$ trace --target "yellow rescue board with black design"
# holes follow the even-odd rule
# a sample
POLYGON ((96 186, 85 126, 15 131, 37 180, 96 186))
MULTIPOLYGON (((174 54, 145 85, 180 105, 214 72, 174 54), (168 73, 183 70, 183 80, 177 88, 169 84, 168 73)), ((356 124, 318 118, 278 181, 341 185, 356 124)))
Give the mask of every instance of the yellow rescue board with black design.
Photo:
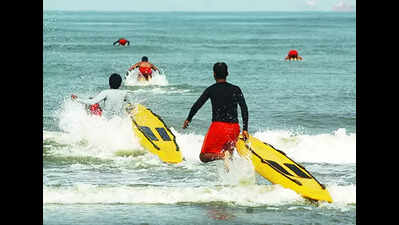
POLYGON ((295 162, 291 159, 282 151, 274 148, 272 145, 265 143, 254 137, 250 136, 248 140, 244 141, 241 135, 236 145, 237 150, 240 156, 251 160, 255 168, 256 172, 274 184, 279 184, 282 186, 293 190, 305 198, 313 200, 332 202, 333 201, 329 193, 323 184, 319 183, 303 166, 295 162))
POLYGON ((177 163, 182 162, 183 158, 180 150, 178 145, 177 145, 175 136, 167 126, 161 118, 161 117, 151 111, 151 110, 140 104, 136 104, 135 106, 127 109, 131 119, 132 119, 132 124, 133 130, 139 139, 141 145, 146 149, 152 153, 157 155, 162 161, 169 163, 177 163))

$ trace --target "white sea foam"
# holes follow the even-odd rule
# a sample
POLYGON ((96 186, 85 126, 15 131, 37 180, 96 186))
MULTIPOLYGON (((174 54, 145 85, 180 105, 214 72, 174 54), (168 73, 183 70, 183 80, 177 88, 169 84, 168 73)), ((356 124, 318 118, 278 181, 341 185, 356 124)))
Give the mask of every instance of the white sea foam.
MULTIPOLYGON (((43 204, 55 203, 60 204, 91 203, 140 203, 173 204, 181 202, 204 203, 216 201, 245 206, 253 206, 295 204, 304 200, 292 190, 286 189, 278 185, 258 185, 255 181, 255 173, 251 163, 235 154, 228 173, 224 172, 223 161, 218 161, 216 172, 219 178, 218 186, 186 187, 157 187, 104 186, 85 184, 76 184, 72 186, 51 187, 43 185, 43 204)), ((88 156, 112 159, 122 164, 143 163, 162 165, 161 161, 152 153, 138 155, 133 163, 128 157, 122 157, 116 153, 122 149, 146 152, 140 145, 131 128, 131 122, 129 118, 116 118, 109 120, 87 114, 83 106, 70 100, 66 100, 59 112, 59 126, 62 132, 43 132, 43 140, 52 140, 59 144, 67 144, 67 148, 56 148, 55 154, 79 156, 88 156)), ((329 134, 307 135, 277 130, 254 132, 254 136, 286 152, 288 156, 298 162, 355 163, 356 134, 347 134, 343 128, 329 134)), ((204 134, 180 133, 172 127, 171 129, 186 161, 182 163, 186 167, 192 167, 196 170, 201 163, 198 156, 201 150, 204 134)), ((347 210, 356 205, 356 184, 344 186, 331 183, 326 185, 334 201, 332 204, 322 203, 320 207, 331 207, 343 210, 347 210)), ((75 165, 79 169, 80 165, 75 165)))
MULTIPOLYGON (((289 204, 305 203, 305 199, 293 191, 289 189, 284 188, 279 185, 261 185, 249 184, 230 186, 192 187, 153 187, 109 186, 108 187, 81 183, 73 186, 65 187, 53 187, 43 186, 43 204, 96 204, 100 203, 109 204, 115 203, 128 204, 158 204, 197 203, 224 202, 230 204, 245 206, 284 205, 289 204)), ((326 186, 331 193, 333 199, 333 203, 321 202, 320 207, 338 208, 346 211, 350 205, 356 204, 356 185, 350 185, 348 186, 326 186)))
POLYGON ((347 204, 356 204, 356 185, 354 184, 349 185, 345 186, 341 186, 333 184, 331 185, 327 185, 327 186, 332 198, 335 202, 347 204))
POLYGON ((149 92, 155 94, 173 94, 175 93, 180 94, 185 93, 190 91, 187 89, 178 89, 174 87, 164 88, 158 87, 154 87, 156 88, 146 89, 141 89, 130 91, 136 94, 140 94, 149 92))
MULTIPOLYGON (((330 134, 307 135, 301 134, 295 134, 291 131, 279 130, 263 131, 254 133, 253 136, 272 145, 276 148, 285 152, 289 157, 298 162, 307 162, 328 163, 337 164, 356 163, 356 134, 353 133, 347 134, 345 129, 338 129, 338 130, 330 134)), ((195 161, 199 161, 198 156, 201 150, 204 135, 201 135, 193 133, 179 133, 172 128, 172 132, 176 135, 177 142, 181 148, 184 156, 187 159, 195 161)))
MULTIPOLYGON (((143 150, 132 130, 130 118, 114 118, 110 120, 95 116, 91 116, 86 113, 83 105, 77 103, 70 100, 66 100, 58 114, 59 118, 59 126, 64 133, 57 136, 47 132, 44 136, 45 139, 51 137, 56 138, 58 143, 65 144, 70 144, 86 142, 85 148, 78 151, 68 151, 69 154, 73 153, 84 154, 99 157, 115 157, 117 150, 139 149, 143 150)), ((347 133, 345 129, 339 129, 331 133, 311 135, 305 134, 296 134, 293 132, 285 130, 275 130, 259 131, 252 134, 261 140, 270 144, 286 153, 289 157, 298 162, 310 162, 339 164, 356 163, 356 133, 347 133)), ((204 134, 188 133, 179 133, 174 128, 170 128, 176 137, 177 142, 185 159, 194 162, 199 162, 199 154, 201 150, 204 134)))
MULTIPOLYGON (((299 162, 312 162, 344 164, 347 163, 356 163, 356 134, 352 133, 347 134, 345 129, 339 129, 329 134, 320 134, 314 135, 294 134, 293 132, 284 130, 276 130, 256 132, 252 135, 259 139, 272 145, 276 148, 283 151, 291 158, 299 162)), ((197 159, 201 149, 204 135, 192 133, 178 133, 175 129, 171 128, 172 132, 176 135, 177 142, 183 150, 182 152, 187 159, 197 159)))
POLYGON ((277 130, 257 132, 253 134, 257 138, 272 145, 276 148, 283 151, 291 158, 295 161, 302 162, 309 162, 330 163, 335 164, 356 163, 356 133, 347 133, 346 130, 341 128, 333 132, 334 133, 313 135, 295 134, 291 131, 281 130, 282 131, 277 130))
POLYGON ((247 185, 228 187, 229 186, 206 187, 131 187, 127 186, 109 187, 104 187, 88 184, 77 184, 71 187, 43 187, 43 204, 55 203, 59 204, 100 203, 142 203, 173 204, 183 202, 200 203, 219 202, 223 202, 247 206, 255 206, 273 204, 284 204, 296 201, 302 201, 301 197, 291 190, 283 188, 278 185, 247 185))
POLYGON ((256 184, 256 173, 253 165, 250 161, 245 158, 240 157, 236 152, 232 158, 234 160, 229 160, 226 167, 225 166, 223 161, 218 161, 219 165, 217 167, 217 173, 221 184, 230 185, 252 185, 256 184))
POLYGON ((129 71, 125 77, 124 85, 129 86, 146 86, 153 85, 166 86, 168 85, 168 81, 165 75, 166 74, 159 73, 158 71, 154 71, 152 74, 152 79, 148 81, 143 82, 137 80, 137 76, 139 72, 136 68, 135 70, 129 71))
POLYGON ((183 157, 187 160, 189 161, 200 162, 199 155, 201 151, 202 144, 204 137, 203 135, 200 135, 192 133, 183 134, 179 133, 172 127, 171 130, 175 135, 176 137, 176 141, 180 148, 182 152, 183 157))
POLYGON ((356 185, 354 184, 349 185, 345 186, 341 186, 333 184, 334 185, 327 185, 327 190, 329 191, 331 196, 333 200, 333 204, 330 204, 325 202, 321 203, 320 207, 331 208, 339 209, 342 211, 347 211, 348 209, 347 205, 356 205, 356 185))
POLYGON ((131 120, 127 117, 115 117, 109 120, 102 117, 88 115, 85 111, 84 106, 70 100, 66 100, 62 108, 58 113, 59 121, 59 127, 63 132, 57 135, 49 133, 45 134, 43 138, 55 138, 57 143, 69 144, 75 146, 62 152, 57 153, 79 156, 92 156, 104 158, 114 157, 117 152, 121 150, 138 150, 143 149, 133 132, 131 124, 131 120))

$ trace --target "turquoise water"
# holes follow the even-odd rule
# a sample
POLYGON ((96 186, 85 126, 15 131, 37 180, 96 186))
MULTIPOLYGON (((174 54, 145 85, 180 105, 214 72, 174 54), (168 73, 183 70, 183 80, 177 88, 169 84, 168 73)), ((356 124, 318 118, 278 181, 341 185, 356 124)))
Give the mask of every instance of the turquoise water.
POLYGON ((147 13, 129 12, 78 12, 44 11, 43 29, 43 202, 44 224, 186 224, 193 220, 197 224, 355 224, 356 214, 356 13, 297 12, 188 13, 178 12, 147 13), (293 192, 272 184, 254 173, 246 162, 238 160, 231 173, 224 173, 222 162, 201 163, 198 158, 203 139, 211 120, 211 105, 208 101, 196 115, 187 131, 181 127, 192 105, 206 87, 213 83, 212 66, 217 61, 225 61, 229 67, 228 81, 241 87, 247 102, 249 113, 249 133, 286 152, 290 157, 304 165, 331 193, 334 203, 323 203, 317 206, 310 204, 293 192), (142 103, 161 116, 175 134, 186 161, 176 165, 164 164, 140 146, 134 136, 127 118, 119 118, 109 121, 88 117, 81 106, 70 100, 70 94, 86 97, 94 96, 102 90, 108 88, 108 76, 114 72, 124 75, 129 67, 145 55, 164 73, 146 86, 126 79, 122 88, 132 90, 134 102, 142 103), (283 59, 290 49, 297 49, 304 60, 300 62, 288 62, 283 59), (120 37, 126 37, 132 45, 126 47, 116 47, 111 44, 120 37))

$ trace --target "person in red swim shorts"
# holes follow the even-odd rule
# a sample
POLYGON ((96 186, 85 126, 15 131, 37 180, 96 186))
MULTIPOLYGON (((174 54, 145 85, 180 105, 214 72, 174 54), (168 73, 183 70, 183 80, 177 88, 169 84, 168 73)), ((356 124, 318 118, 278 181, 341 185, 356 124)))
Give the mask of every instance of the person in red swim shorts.
POLYGON ((204 104, 209 99, 211 99, 212 109, 212 122, 204 139, 199 158, 204 163, 216 160, 223 160, 230 159, 233 153, 234 148, 240 133, 240 127, 238 123, 238 119, 237 106, 240 106, 243 125, 243 129, 242 134, 245 139, 249 138, 248 129, 248 111, 244 96, 241 90, 238 86, 229 83, 225 80, 228 74, 227 65, 223 62, 217 62, 213 67, 215 83, 207 88, 193 105, 186 120, 184 122, 183 129, 187 128, 193 117, 196 113, 204 104))
POLYGON ((291 50, 287 53, 289 54, 285 57, 285 60, 300 60, 304 59, 302 57, 298 55, 298 51, 296 50, 291 50))
POLYGON ((159 72, 160 72, 158 68, 154 65, 152 63, 148 62, 148 58, 147 56, 143 56, 141 60, 142 61, 135 64, 128 69, 129 71, 133 70, 138 67, 139 67, 140 75, 144 77, 147 81, 151 78, 152 78, 152 70, 156 70, 159 72))
POLYGON ((116 44, 124 46, 129 46, 130 42, 126 39, 125 38, 121 38, 119 39, 113 43, 114 47, 116 44))

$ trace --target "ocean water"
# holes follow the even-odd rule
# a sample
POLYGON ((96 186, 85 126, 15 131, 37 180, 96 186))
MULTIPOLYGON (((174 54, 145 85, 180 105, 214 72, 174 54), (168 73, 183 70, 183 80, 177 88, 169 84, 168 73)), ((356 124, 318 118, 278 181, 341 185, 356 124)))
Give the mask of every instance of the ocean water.
POLYGON ((356 224, 356 14, 331 12, 243 12, 237 13, 173 12, 84 12, 44 11, 43 19, 43 224, 324 224, 356 224), (229 69, 228 81, 241 87, 247 102, 249 113, 249 132, 256 137, 282 150, 295 161, 305 166, 321 183, 325 184, 333 199, 333 203, 312 204, 290 190, 272 184, 254 172, 250 164, 236 155, 230 173, 223 172, 223 162, 201 163, 198 157, 204 137, 211 121, 211 105, 209 101, 202 107, 186 131, 181 128, 192 105, 206 87, 213 84, 212 65, 219 61, 227 62, 229 69), (75 94, 81 97, 91 97, 108 87, 108 76, 115 72, 124 76, 128 68, 145 55, 163 72, 146 85, 125 78, 122 88, 131 90, 134 102, 143 104, 162 117, 174 133, 185 160, 177 165, 166 164, 141 147, 134 135, 128 118, 115 118, 111 120, 87 116, 82 105, 70 100, 70 95, 75 94), (288 62, 283 59, 290 49, 297 49, 304 60, 288 62), (120 37, 126 37, 132 45, 126 47, 111 45, 120 37))

